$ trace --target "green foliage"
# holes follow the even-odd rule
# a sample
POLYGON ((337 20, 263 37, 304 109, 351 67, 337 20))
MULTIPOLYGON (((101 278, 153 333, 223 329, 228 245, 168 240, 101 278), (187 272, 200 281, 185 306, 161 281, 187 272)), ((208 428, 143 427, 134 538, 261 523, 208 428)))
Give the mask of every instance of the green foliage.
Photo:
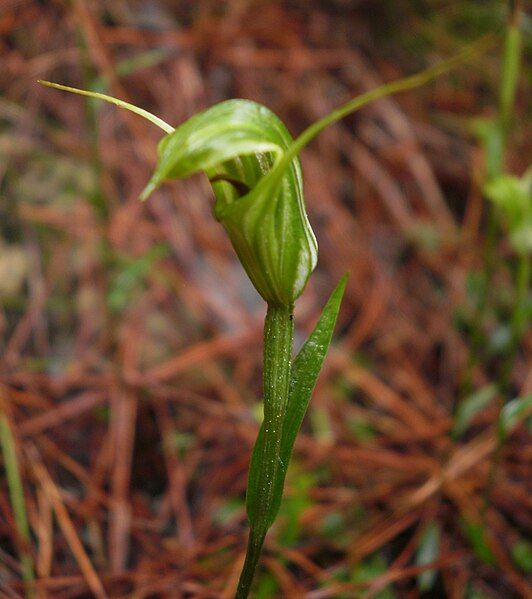
POLYGON ((275 596, 278 589, 278 585, 274 576, 269 572, 264 572, 259 578, 257 582, 256 588, 254 594, 254 599, 269 599, 275 596))
POLYGON ((482 145, 484 152, 486 164, 486 173, 488 179, 499 175, 505 147, 505 141, 504 132, 498 120, 483 118, 477 118, 472 120, 471 127, 473 133, 477 135, 482 145))
POLYGON ((532 542, 525 540, 521 540, 514 544, 511 551, 513 559, 517 566, 524 572, 528 574, 532 574, 532 542))
POLYGON ((514 250, 519 254, 530 254, 532 250, 532 167, 520 178, 506 174, 500 175, 488 181, 484 188, 485 195, 497 206, 508 228, 510 242, 514 250))
POLYGON ((497 393, 497 389, 495 385, 488 385, 463 399, 458 406, 454 419, 453 427, 451 433, 452 437, 456 439, 462 436, 467 430, 471 422, 478 413, 491 402, 497 393))
POLYGON ((376 431, 370 422, 365 418, 358 416, 350 416, 347 420, 347 426, 359 443, 365 444, 370 442, 376 437, 376 431))
POLYGON ((513 366, 519 350, 519 344, 530 322, 529 291, 531 269, 530 256, 532 245, 532 207, 531 170, 520 179, 504 172, 507 141, 514 126, 514 105, 521 71, 523 39, 522 23, 524 15, 519 2, 509 2, 506 11, 507 20, 502 51, 500 75, 498 89, 498 114, 490 119, 476 119, 473 123, 473 130, 480 140, 484 150, 486 166, 486 175, 483 187, 485 195, 492 203, 488 208, 485 244, 483 250, 483 267, 475 297, 475 307, 470 329, 471 351, 463 390, 469 391, 472 387, 472 373, 475 366, 491 354, 501 355, 500 365, 495 369, 494 379, 502 393, 509 391, 513 366), (515 284, 512 290, 510 319, 497 323, 496 330, 487 343, 484 331, 494 313, 501 320, 497 312, 498 305, 493 306, 491 280, 500 261, 496 253, 498 238, 501 225, 507 229, 509 242, 519 256, 519 263, 515 271, 515 284))
MULTIPOLYGON (((386 573, 388 566, 386 561, 380 554, 376 553, 357 566, 351 578, 351 582, 357 583, 362 582, 369 582, 378 577, 386 573)), ((375 599, 395 599, 396 595, 390 587, 386 587, 375 594, 372 593, 371 597, 375 599)), ((364 597, 365 593, 361 592, 360 597, 364 597)))
POLYGON ((279 541, 284 545, 290 546, 295 544, 301 535, 301 525, 300 521, 302 513, 314 504, 308 492, 317 484, 317 477, 312 473, 301 471, 294 463, 288 471, 291 493, 284 499, 279 519, 282 523, 278 535, 279 541))
POLYGON ((505 436, 509 434, 519 423, 532 416, 532 393, 531 394, 517 398, 516 398, 507 403, 501 411, 499 423, 501 435, 505 436))
POLYGON ((496 559, 486 540, 485 533, 485 529, 482 523, 474 522, 470 520, 462 519, 462 528, 477 558, 488 565, 492 566, 496 565, 496 559))
MULTIPOLYGON (((15 523, 18 535, 26 547, 19 548, 20 562, 22 575, 25 582, 31 584, 35 577, 34 572, 34 564, 32 556, 28 549, 31 539, 23 485, 16 450, 15 442, 9 421, 4 409, 5 398, 0 395, 0 445, 11 504, 14 514, 15 523)), ((26 595, 29 599, 35 596, 33 591, 27 590, 26 595)))
MULTIPOLYGON (((438 559, 440 551, 441 530, 436 522, 431 522, 426 528, 421 537, 418 546, 416 554, 416 565, 421 566, 426 565, 438 559)), ((417 580, 418 587, 421 592, 428 591, 433 587, 437 572, 436 570, 426 570, 418 575, 417 580)))

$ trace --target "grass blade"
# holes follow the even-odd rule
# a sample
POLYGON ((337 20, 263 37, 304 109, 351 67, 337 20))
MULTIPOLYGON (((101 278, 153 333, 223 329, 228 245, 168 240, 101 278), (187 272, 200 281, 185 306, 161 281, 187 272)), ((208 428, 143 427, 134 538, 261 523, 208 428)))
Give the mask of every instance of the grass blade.
POLYGON ((470 395, 460 402, 455 414, 453 427, 451 431, 451 435, 454 440, 459 438, 466 432, 475 416, 486 407, 497 394, 497 389, 496 385, 488 385, 470 395))
POLYGON ((504 437, 507 435, 521 422, 532 416, 532 394, 513 399, 505 405, 501 412, 499 422, 500 432, 504 437))
MULTIPOLYGON (((5 399, 0 396, 0 440, 10 499, 13 511, 18 534, 23 543, 29 546, 30 540, 30 532, 27 515, 23 487, 16 452, 15 443, 4 405, 5 399)), ((34 581, 34 568, 32 556, 26 548, 20 548, 19 552, 22 576, 24 581, 29 585, 34 581)), ((28 588, 26 595, 29 598, 34 596, 33 591, 28 588)))

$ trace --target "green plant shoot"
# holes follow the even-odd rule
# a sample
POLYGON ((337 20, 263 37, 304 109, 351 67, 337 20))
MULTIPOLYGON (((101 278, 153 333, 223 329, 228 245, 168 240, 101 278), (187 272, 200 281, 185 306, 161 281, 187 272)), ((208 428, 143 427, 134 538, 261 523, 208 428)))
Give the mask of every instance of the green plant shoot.
POLYGON ((108 101, 139 114, 166 132, 158 147, 159 158, 154 174, 140 197, 145 199, 164 182, 187 177, 198 172, 205 173, 211 182, 215 198, 214 213, 227 232, 238 257, 255 288, 268 305, 264 331, 263 385, 264 419, 253 451, 249 473, 246 504, 250 528, 246 557, 236 593, 238 599, 248 597, 267 531, 275 520, 281 501, 285 477, 293 446, 330 343, 346 283, 345 275, 332 293, 314 329, 296 358, 292 360, 293 338, 293 306, 305 287, 317 261, 317 244, 306 213, 301 169, 298 154, 323 129, 374 100, 424 84, 486 48, 492 41, 491 37, 481 40, 453 58, 410 77, 370 90, 311 125, 294 141, 283 123, 266 107, 247 100, 229 100, 216 105, 194 116, 175 129, 150 113, 109 96, 42 81, 48 86, 108 101))

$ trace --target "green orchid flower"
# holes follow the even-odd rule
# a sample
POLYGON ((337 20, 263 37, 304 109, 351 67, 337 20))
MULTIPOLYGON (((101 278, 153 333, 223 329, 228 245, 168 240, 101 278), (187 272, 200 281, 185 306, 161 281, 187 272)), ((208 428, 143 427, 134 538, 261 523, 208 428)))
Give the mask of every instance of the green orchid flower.
POLYGON ((241 262, 254 286, 267 303, 289 306, 300 296, 317 262, 317 244, 305 210, 301 169, 298 157, 294 157, 279 178, 270 176, 272 169, 294 141, 283 123, 266 107, 247 100, 230 100, 216 105, 192 117, 161 140, 158 148, 159 160, 154 175, 141 196, 144 200, 164 181, 186 178, 195 173, 204 172, 211 182, 215 197, 214 214, 224 227, 241 262))
POLYGON ((48 86, 108 101, 143 116, 166 132, 158 147, 159 159, 154 174, 141 196, 144 200, 164 182, 188 177, 202 171, 210 180, 215 197, 214 214, 224 227, 240 260, 252 283, 268 305, 264 331, 263 389, 264 395, 264 419, 252 454, 247 491, 246 504, 250 528, 246 557, 236 593, 237 599, 245 599, 249 594, 265 537, 279 510, 287 468, 295 441, 330 343, 346 284, 345 275, 332 293, 313 331, 296 357, 292 359, 293 333, 293 304, 303 291, 317 261, 317 244, 306 213, 299 153, 320 131, 374 100, 422 85, 483 50, 493 42, 490 35, 454 57, 420 73, 366 92, 309 126, 300 136, 293 140, 283 123, 266 107, 247 100, 230 100, 216 105, 192 117, 176 129, 145 110, 106 95, 46 82, 48 86))

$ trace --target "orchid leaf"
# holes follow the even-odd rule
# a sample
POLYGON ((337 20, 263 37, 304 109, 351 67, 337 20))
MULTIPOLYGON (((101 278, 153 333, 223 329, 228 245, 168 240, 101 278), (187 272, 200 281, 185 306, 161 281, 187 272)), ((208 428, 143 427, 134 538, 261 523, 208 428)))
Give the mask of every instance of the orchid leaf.
MULTIPOLYGON (((258 525, 268 527, 273 523, 280 506, 287 469, 297 434, 300 428, 329 346, 347 281, 348 276, 344 275, 330 297, 315 327, 292 364, 287 408, 283 424, 279 459, 280 467, 277 471, 271 503, 268 510, 268 519, 266 523, 258 523, 258 525)), ((247 504, 248 515, 252 528, 256 522, 260 512, 257 508, 261 492, 259 477, 260 464, 264 457, 264 428, 261 427, 252 455, 248 485, 247 504)))

